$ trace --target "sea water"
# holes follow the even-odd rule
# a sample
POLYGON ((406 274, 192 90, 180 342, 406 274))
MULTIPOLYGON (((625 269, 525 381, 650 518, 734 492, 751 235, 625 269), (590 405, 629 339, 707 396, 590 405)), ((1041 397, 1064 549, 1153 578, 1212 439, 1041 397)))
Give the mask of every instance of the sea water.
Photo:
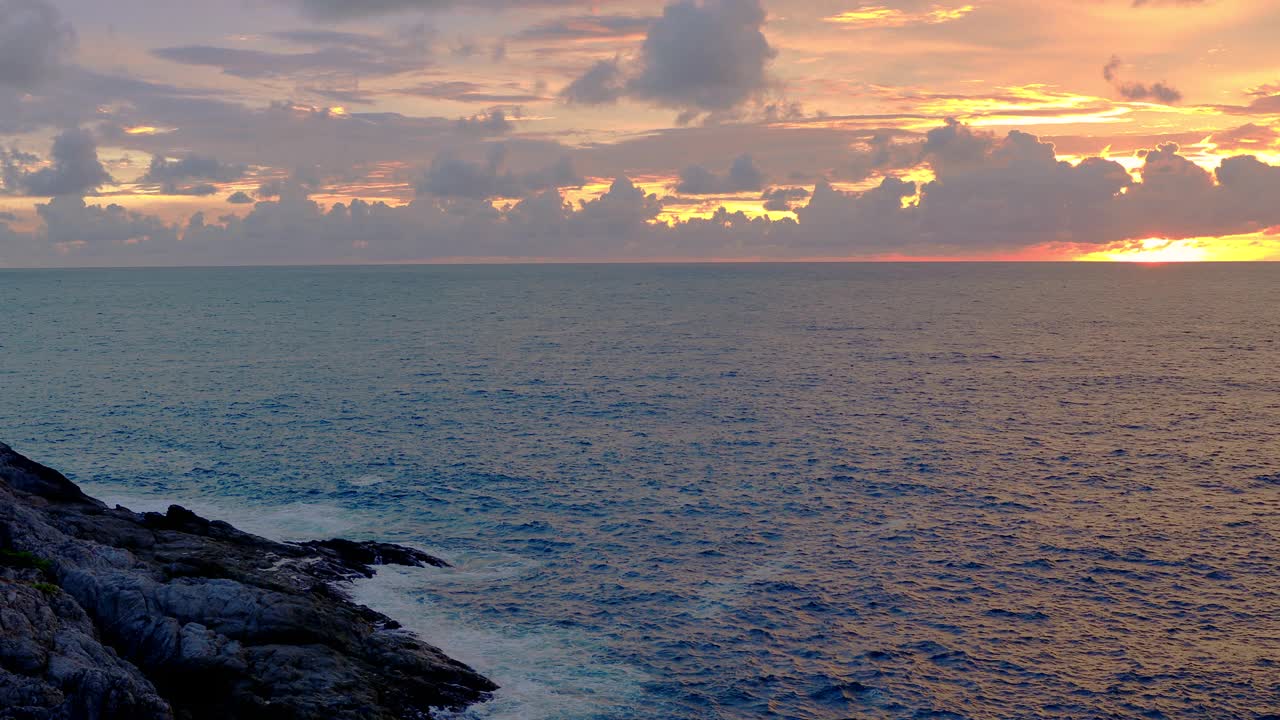
POLYGON ((0 271, 0 440, 64 472, 102 498, 149 510, 175 501, 259 533, 286 539, 344 536, 416 544, 450 559, 453 569, 388 569, 353 592, 503 685, 494 701, 466 718, 1260 718, 1280 710, 1280 265, 868 265, 487 266, 444 267, 0 271))

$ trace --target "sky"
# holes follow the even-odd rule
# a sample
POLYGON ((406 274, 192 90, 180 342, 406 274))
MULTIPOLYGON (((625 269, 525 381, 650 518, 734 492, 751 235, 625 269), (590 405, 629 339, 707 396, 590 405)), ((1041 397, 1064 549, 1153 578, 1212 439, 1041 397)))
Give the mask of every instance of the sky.
POLYGON ((333 263, 764 260, 1275 260, 1280 254, 1280 4, 1266 0, 671 0, 204 0, 0 0, 0 267, 224 265, 333 263))

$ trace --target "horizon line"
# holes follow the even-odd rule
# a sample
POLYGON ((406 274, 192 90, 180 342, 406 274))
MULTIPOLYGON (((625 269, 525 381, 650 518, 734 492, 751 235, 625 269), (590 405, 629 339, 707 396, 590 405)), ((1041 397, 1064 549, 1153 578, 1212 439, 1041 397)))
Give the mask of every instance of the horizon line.
POLYGON ((624 259, 601 260, 567 259, 467 258, 469 259, 372 262, 305 262, 139 265, 78 265, 0 266, 0 271, 105 270, 130 270, 344 268, 447 267, 522 266, 562 266, 657 265, 661 266, 704 265, 1074 265, 1089 266, 1243 265, 1280 263, 1280 259, 1236 260, 1119 260, 1112 259, 1092 260, 1066 259, 1041 260, 1027 259, 843 259, 821 258, 785 259, 624 259))

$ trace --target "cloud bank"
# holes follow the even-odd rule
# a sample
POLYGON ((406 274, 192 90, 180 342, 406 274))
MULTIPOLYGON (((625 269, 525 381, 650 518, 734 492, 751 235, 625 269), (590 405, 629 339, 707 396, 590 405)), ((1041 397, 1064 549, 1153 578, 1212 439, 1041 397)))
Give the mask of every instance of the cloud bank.
MULTIPOLYGON (((885 254, 958 255, 1057 244, 1096 247, 1119 241, 1156 237, 1171 239, 1259 232, 1280 225, 1280 169, 1247 155, 1227 158, 1211 173, 1187 159, 1173 143, 1143 151, 1136 179, 1114 160, 1093 157, 1074 164, 1057 160, 1053 146, 1019 130, 999 137, 953 122, 930 131, 920 145, 921 159, 937 176, 923 185, 890 175, 865 192, 844 192, 821 180, 792 219, 773 220, 722 210, 710 217, 667 223, 658 220, 664 201, 620 176, 604 194, 571 205, 560 189, 580 181, 566 161, 532 174, 504 171, 501 149, 479 164, 441 153, 419 179, 417 199, 402 207, 356 201, 326 208, 309 199, 302 183, 272 201, 258 202, 247 216, 208 219, 201 212, 180 227, 116 206, 89 205, 81 197, 63 196, 38 207, 42 226, 33 233, 3 232, 4 258, 39 248, 45 255, 27 261, 91 262, 108 255, 113 262, 170 263, 401 261, 467 257, 585 259, 735 257, 872 257, 885 254)), ((769 199, 787 203, 804 199, 806 188, 778 188, 765 193, 769 199)), ((736 180, 732 169, 712 182, 714 190, 736 180)), ((54 154, 66 158, 67 139, 54 154)), ((740 156, 735 168, 754 167, 740 156)))

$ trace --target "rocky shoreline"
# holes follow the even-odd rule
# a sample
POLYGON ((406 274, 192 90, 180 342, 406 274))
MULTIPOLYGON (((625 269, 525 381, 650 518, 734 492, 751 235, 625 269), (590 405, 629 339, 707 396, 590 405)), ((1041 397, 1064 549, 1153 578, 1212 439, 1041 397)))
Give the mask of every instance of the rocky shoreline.
POLYGON ((487 699, 495 684, 401 629, 395 621, 349 600, 341 589, 344 582, 373 575, 377 564, 444 565, 443 561, 416 550, 393 545, 336 540, 298 544, 276 542, 244 533, 224 522, 206 520, 176 505, 164 513, 136 513, 95 500, 58 472, 27 459, 0 442, 0 720, 222 720, 418 720, 432 717, 432 708, 459 709, 487 699))

